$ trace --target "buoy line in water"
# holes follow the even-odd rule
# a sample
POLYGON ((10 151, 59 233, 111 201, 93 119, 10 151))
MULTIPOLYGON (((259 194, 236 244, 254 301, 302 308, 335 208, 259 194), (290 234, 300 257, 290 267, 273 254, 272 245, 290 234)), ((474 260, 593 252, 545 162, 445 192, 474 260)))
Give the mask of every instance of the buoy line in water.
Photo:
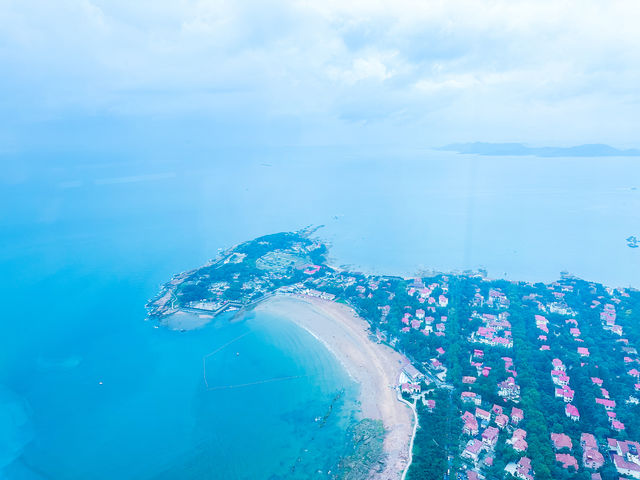
POLYGON ((206 360, 210 357, 218 353, 225 348, 253 332, 247 332, 233 339, 221 346, 215 350, 203 356, 203 376, 205 384, 208 391, 210 388, 207 380, 206 369, 206 360))
POLYGON ((296 375, 294 376, 276 377, 274 378, 262 380, 241 384, 237 384, 211 387, 207 386, 207 391, 238 388, 247 387, 256 385, 269 383, 281 381, 292 380, 305 377, 308 375, 296 375))
POLYGON ((203 356, 203 377, 207 392, 208 391, 238 388, 247 387, 262 384, 296 379, 308 376, 306 375, 300 375, 276 377, 247 383, 218 386, 209 386, 206 373, 206 362, 208 358, 218 353, 227 347, 253 332, 247 332, 233 339, 209 353, 203 356))

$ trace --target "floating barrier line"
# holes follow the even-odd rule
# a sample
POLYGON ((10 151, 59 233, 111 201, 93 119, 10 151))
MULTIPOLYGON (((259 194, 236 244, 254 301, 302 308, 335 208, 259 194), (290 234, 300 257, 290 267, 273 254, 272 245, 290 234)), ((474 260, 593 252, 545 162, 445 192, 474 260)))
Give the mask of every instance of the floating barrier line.
POLYGON ((256 385, 269 383, 296 379, 308 376, 306 375, 296 375, 298 376, 293 376, 279 377, 263 380, 247 383, 222 386, 210 387, 207 384, 207 391, 238 388, 247 387, 256 385))
POLYGON ((253 332, 247 332, 231 340, 225 344, 221 346, 215 350, 203 356, 203 376, 206 387, 209 389, 209 386, 207 381, 206 368, 206 360, 211 356, 216 354, 225 348, 239 340, 253 332))

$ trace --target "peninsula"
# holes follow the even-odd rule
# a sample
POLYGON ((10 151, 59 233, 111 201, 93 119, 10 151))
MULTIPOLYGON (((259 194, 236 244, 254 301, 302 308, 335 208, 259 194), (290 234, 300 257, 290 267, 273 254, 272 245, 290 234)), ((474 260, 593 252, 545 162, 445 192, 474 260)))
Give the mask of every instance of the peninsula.
POLYGON ((228 311, 266 310, 291 319, 324 343, 361 387, 362 418, 380 421, 384 427, 383 456, 353 467, 359 473, 348 478, 408 478, 412 479, 473 478, 617 478, 618 473, 640 478, 637 437, 640 430, 640 358, 635 346, 640 340, 640 292, 634 289, 614 289, 566 275, 551 284, 489 280, 479 273, 441 274, 411 278, 367 274, 329 265, 327 245, 314 237, 312 228, 301 231, 269 235, 233 246, 200 268, 175 275, 147 305, 149 318, 176 330, 197 328, 228 311))

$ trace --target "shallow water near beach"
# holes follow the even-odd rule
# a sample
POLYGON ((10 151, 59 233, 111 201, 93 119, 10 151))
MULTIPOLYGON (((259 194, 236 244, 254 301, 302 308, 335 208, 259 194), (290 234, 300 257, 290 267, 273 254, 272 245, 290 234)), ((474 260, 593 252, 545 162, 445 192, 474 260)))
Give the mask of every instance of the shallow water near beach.
POLYGON ((586 159, 480 158, 442 153, 409 152, 374 155, 328 150, 287 150, 212 154, 211 158, 113 155, 7 157, 0 192, 0 290, 3 302, 0 325, 0 478, 15 480, 46 479, 129 479, 270 478, 287 477, 292 461, 302 457, 300 472, 325 471, 337 458, 343 445, 334 441, 344 432, 350 403, 355 397, 345 373, 320 343, 296 327, 272 318, 266 331, 255 318, 222 326, 215 321, 198 330, 180 333, 146 323, 144 305, 173 274, 199 266, 215 255, 218 249, 268 233, 297 229, 310 224, 327 224, 319 234, 332 242, 331 260, 381 272, 411 273, 424 266, 444 270, 485 266, 494 277, 552 280, 565 268, 584 277, 616 285, 638 284, 639 253, 625 246, 624 237, 639 233, 640 188, 636 159, 586 159), (315 417, 323 414, 345 384, 344 409, 326 429, 319 430, 315 417), (246 332, 258 329, 212 357, 205 384, 203 356, 246 332), (206 390, 207 383, 217 387, 250 383, 248 387, 206 390), (258 383, 275 377, 287 380, 258 383))
POLYGON ((74 357, 51 357, 44 351, 31 362, 25 362, 24 374, 16 386, 24 397, 23 406, 31 413, 30 438, 19 457, 5 470, 7 478, 113 479, 242 478, 328 478, 348 449, 347 429, 355 420, 357 389, 330 353, 309 334, 293 323, 260 312, 230 323, 228 314, 196 331, 176 332, 141 322, 120 335, 105 325, 105 332, 85 344, 66 345, 74 357))

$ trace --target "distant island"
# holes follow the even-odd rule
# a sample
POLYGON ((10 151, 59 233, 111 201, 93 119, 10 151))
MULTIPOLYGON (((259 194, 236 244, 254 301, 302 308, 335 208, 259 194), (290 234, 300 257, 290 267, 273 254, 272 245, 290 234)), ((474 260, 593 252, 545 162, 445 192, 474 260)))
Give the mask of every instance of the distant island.
POLYGON ((327 346, 362 386, 362 428, 356 441, 357 451, 343 462, 342 478, 475 479, 617 479, 620 474, 640 479, 640 357, 636 348, 640 339, 640 291, 633 289, 616 289, 563 274, 560 280, 548 284, 488 279, 479 273, 411 277, 372 275, 330 265, 327 244, 314 237, 315 229, 262 236, 228 249, 202 267, 175 275, 147 305, 149 319, 178 330, 197 328, 211 321, 256 308, 269 308, 298 322, 327 346), (312 309, 314 319, 301 320, 296 309, 312 309))
POLYGON ((538 147, 531 147, 521 143, 500 143, 473 142, 469 143, 456 143, 437 148, 438 150, 451 151, 463 154, 472 154, 490 156, 526 156, 551 157, 640 157, 640 150, 636 149, 620 149, 604 144, 589 144, 566 147, 552 147, 548 146, 538 147))

